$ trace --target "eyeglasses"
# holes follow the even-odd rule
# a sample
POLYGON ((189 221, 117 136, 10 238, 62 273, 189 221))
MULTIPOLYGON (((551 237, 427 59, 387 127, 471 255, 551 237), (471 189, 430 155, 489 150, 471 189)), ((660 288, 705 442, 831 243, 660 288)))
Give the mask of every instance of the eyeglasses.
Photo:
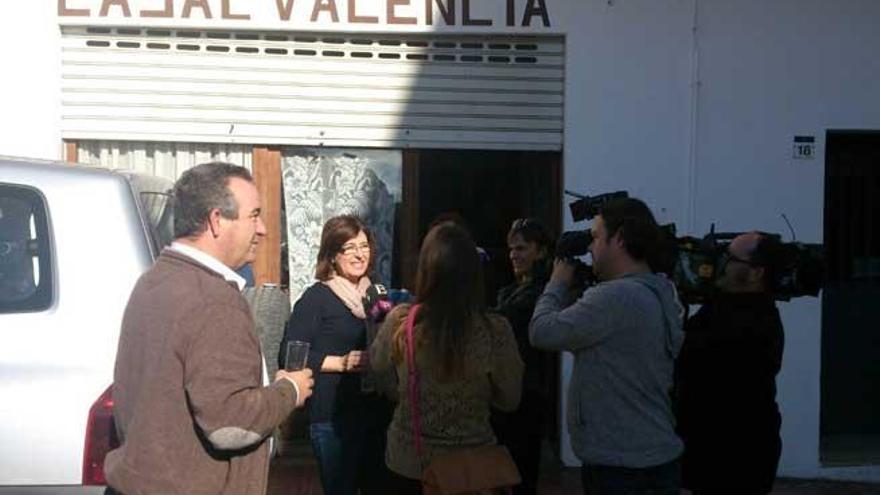
POLYGON ((733 261, 742 263, 750 266, 754 268, 760 267, 761 265, 752 261, 740 258, 732 254, 728 250, 722 255, 721 264, 722 267, 726 267, 729 262, 733 261))
POLYGON ((359 253, 362 254, 368 254, 370 251, 370 245, 367 243, 363 243, 359 245, 355 244, 347 244, 343 245, 340 251, 342 255, 349 256, 353 256, 359 253))

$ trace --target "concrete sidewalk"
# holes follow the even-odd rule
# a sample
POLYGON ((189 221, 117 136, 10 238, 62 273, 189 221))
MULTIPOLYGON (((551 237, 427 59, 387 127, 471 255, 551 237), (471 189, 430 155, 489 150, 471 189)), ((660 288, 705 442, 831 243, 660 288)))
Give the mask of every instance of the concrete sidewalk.
POLYGON ((774 490, 771 495, 880 495, 880 484, 849 483, 818 480, 778 479, 775 484, 774 490))
MULTIPOLYGON (((276 457, 270 471, 268 495, 322 495, 317 469, 314 460, 308 455, 300 455, 276 457)), ((778 479, 772 495, 880 495, 880 484, 847 483, 817 480, 778 479)), ((578 468, 550 468, 543 471, 537 492, 542 495, 565 495, 581 493, 580 473, 578 468)))

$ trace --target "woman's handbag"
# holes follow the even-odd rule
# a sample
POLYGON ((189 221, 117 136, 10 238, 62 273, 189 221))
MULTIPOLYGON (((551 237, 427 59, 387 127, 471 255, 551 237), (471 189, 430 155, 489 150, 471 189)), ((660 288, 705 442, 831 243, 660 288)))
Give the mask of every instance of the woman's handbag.
MULTIPOLYGON (((423 494, 428 495, 477 495, 501 493, 508 493, 511 487, 520 483, 521 479, 517 468, 506 448, 498 445, 484 445, 473 447, 467 447, 433 456, 423 473, 423 494)), ((415 364, 413 329, 419 305, 415 305, 410 308, 405 324, 406 338, 406 351, 408 371, 408 394, 410 399, 415 447, 418 455, 422 456, 421 433, 421 421, 419 401, 420 394, 419 379, 415 364)))

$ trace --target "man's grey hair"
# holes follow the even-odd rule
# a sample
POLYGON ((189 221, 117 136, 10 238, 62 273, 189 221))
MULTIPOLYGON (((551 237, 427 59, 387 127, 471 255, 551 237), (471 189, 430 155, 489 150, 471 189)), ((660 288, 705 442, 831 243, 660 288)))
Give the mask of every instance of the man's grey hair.
POLYGON ((249 171, 243 167, 223 162, 211 162, 198 165, 184 172, 175 184, 173 191, 174 211, 174 239, 190 237, 203 233, 207 228, 207 222, 213 209, 219 209, 222 216, 228 219, 238 219, 238 205, 228 186, 229 179, 236 177, 253 183, 253 179, 249 171))

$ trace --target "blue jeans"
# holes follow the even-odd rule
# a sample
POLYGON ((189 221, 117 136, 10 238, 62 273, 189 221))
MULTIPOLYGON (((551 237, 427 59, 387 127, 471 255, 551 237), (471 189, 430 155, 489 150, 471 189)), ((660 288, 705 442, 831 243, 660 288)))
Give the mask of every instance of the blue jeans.
POLYGON ((324 495, 356 495, 359 488, 361 495, 377 495, 385 493, 385 487, 387 471, 384 461, 385 431, 381 431, 359 422, 357 417, 353 420, 332 422, 312 423, 309 428, 311 442, 318 464, 324 495))
POLYGON ((584 495, 677 495, 681 484, 680 461, 677 459, 666 464, 645 468, 629 468, 612 466, 590 465, 584 465, 581 470, 584 495))

